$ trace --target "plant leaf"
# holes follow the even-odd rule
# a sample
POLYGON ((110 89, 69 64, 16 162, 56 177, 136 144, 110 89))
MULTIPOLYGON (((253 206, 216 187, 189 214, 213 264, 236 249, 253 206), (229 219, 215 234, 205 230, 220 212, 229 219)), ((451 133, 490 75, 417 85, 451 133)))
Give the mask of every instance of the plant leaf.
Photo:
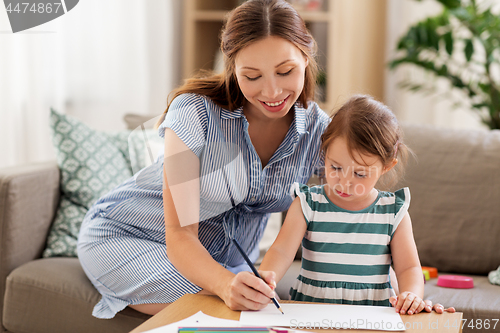
POLYGON ((446 51, 449 55, 452 55, 454 42, 453 37, 451 31, 450 31, 446 33, 442 36, 442 37, 445 43, 445 47, 446 51))
POLYGON ((472 104, 471 107, 477 109, 481 109, 485 107, 489 107, 489 104, 485 103, 478 103, 476 104, 472 104))
POLYGON ((461 5, 461 1, 459 0, 437 0, 447 8, 456 8, 460 6, 461 5))
POLYGON ((434 48, 437 52, 439 49, 439 37, 437 31, 438 25, 437 27, 436 20, 432 19, 428 19, 426 23, 426 27, 428 40, 428 45, 430 48, 434 48))
POLYGON ((482 92, 486 93, 487 94, 489 93, 491 86, 491 84, 487 83, 479 83, 478 86, 482 92))
POLYGON ((430 46, 428 35, 428 30, 426 25, 425 22, 423 24, 419 24, 418 27, 418 33, 419 39, 418 37, 419 44, 426 46, 430 46))
POLYGON ((473 51, 474 53, 474 48, 473 43, 471 39, 467 39, 466 41, 465 50, 464 48, 465 55, 467 62, 471 62, 470 61, 472 57, 473 51))

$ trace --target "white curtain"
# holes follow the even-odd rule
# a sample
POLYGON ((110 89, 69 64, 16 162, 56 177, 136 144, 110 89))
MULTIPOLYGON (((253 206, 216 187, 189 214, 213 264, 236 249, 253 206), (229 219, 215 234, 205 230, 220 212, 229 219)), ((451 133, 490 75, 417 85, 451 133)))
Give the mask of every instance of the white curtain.
MULTIPOLYGON (((479 118, 473 111, 464 109, 454 109, 451 102, 440 96, 427 96, 420 93, 408 92, 398 87, 398 83, 404 78, 409 76, 423 80, 427 80, 431 77, 425 75, 423 71, 408 66, 394 71, 386 70, 385 89, 385 101, 395 112, 399 120, 411 123, 435 125, 441 127, 464 128, 485 128, 481 123, 479 118)), ((411 25, 426 17, 438 14, 441 10, 441 5, 436 1, 394 0, 387 0, 387 24, 386 53, 388 61, 394 57, 398 39, 404 34, 411 25)), ((439 86, 443 88, 448 87, 446 82, 438 81, 439 86)))
POLYGON ((6 12, 0 9, 0 167, 10 166, 54 159, 48 120, 50 108, 75 116, 94 128, 102 130, 124 130, 123 115, 129 112, 148 115, 159 114, 164 110, 168 93, 181 81, 180 65, 182 1, 174 0, 84 0, 66 14, 50 22, 23 32, 12 34, 6 12))

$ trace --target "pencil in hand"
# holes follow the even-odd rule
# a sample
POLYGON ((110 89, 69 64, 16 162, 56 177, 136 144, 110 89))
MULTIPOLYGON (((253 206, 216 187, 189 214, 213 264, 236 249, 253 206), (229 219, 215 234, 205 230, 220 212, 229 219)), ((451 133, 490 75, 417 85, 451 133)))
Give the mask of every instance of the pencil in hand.
MULTIPOLYGON (((232 240, 238 250, 246 262, 252 270, 255 275, 259 278, 265 281, 260 275, 255 267, 251 261, 241 247, 237 240, 233 238, 232 240)), ((271 298, 271 299, 279 311, 283 314, 285 314, 284 313, 278 301, 277 301, 275 297, 271 298)))

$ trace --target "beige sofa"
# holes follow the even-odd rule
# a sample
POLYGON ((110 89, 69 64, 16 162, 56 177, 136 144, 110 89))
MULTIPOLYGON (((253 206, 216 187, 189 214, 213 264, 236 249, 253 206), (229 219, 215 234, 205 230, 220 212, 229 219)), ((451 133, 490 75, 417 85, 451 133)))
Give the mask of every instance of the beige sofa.
MULTIPOLYGON (((406 178, 398 186, 410 186, 412 196, 410 210, 417 244, 422 264, 437 267, 440 272, 454 272, 474 277, 475 288, 469 290, 447 289, 436 286, 436 279, 426 283, 426 297, 463 312, 465 319, 498 319, 500 315, 500 286, 488 284, 486 274, 500 266, 500 132, 445 130, 414 126, 405 126, 407 141, 418 156, 418 160, 409 166, 406 178)), ((91 313, 100 296, 87 279, 76 258, 56 258, 40 259, 58 201, 59 193, 59 169, 55 163, 44 163, 0 170, 0 295, 4 301, 0 303, 3 330, 17 333, 56 332, 128 332, 149 317, 127 308, 111 320, 101 320, 92 317, 91 313)), ((286 276, 277 286, 281 298, 287 298, 289 288, 297 274, 300 262, 296 261, 286 276)), ((491 326, 486 332, 500 331, 500 322, 494 331, 491 326)), ((464 332, 481 332, 465 326, 464 332)))

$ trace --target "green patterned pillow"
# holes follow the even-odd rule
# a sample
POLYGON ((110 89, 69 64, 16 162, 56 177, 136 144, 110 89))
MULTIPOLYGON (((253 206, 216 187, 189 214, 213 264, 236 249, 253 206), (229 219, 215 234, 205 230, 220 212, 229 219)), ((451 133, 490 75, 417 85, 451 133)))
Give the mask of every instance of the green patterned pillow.
POLYGON ((87 212, 87 208, 75 204, 63 195, 61 195, 59 206, 47 240, 47 246, 43 254, 44 257, 64 256, 65 257, 76 257, 77 253, 77 238, 82 221, 87 212))
POLYGON ((53 144, 56 150, 57 161, 61 172, 61 197, 59 207, 47 241, 47 247, 43 253, 43 257, 62 256, 76 256, 76 243, 81 223, 85 214, 92 204, 103 195, 132 176, 132 169, 128 151, 128 138, 130 131, 112 134, 93 130, 78 120, 69 116, 60 114, 51 109, 50 122, 53 135, 53 144))

